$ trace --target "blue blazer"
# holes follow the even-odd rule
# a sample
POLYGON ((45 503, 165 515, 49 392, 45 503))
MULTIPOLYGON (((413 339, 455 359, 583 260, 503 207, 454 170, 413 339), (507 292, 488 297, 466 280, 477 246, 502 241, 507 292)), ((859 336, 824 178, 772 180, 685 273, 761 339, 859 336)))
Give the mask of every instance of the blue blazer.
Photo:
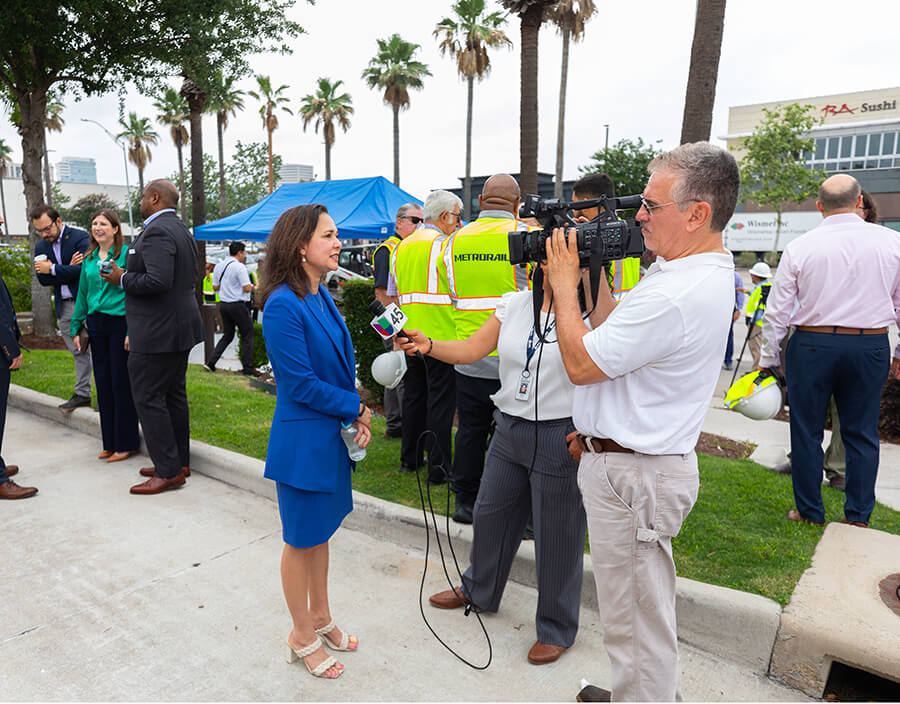
POLYGON ((331 493, 335 491, 339 471, 350 471, 351 464, 346 447, 340 435, 341 422, 350 423, 357 418, 361 400, 355 386, 355 360, 349 332, 325 287, 319 285, 318 294, 299 298, 287 285, 283 284, 268 297, 263 311, 263 333, 277 388, 276 406, 267 451, 265 477, 303 490, 331 493))
POLYGON ((60 249, 62 262, 58 262, 54 253, 52 244, 42 239, 35 243, 34 255, 45 254, 55 266, 55 274, 37 274, 38 281, 45 286, 53 286, 54 294, 54 306, 57 317, 60 317, 60 307, 62 300, 60 291, 62 285, 67 285, 71 291, 73 299, 77 298, 78 287, 81 269, 81 265, 71 266, 69 262, 76 251, 85 254, 90 246, 91 240, 89 234, 85 231, 64 224, 60 234, 60 249))

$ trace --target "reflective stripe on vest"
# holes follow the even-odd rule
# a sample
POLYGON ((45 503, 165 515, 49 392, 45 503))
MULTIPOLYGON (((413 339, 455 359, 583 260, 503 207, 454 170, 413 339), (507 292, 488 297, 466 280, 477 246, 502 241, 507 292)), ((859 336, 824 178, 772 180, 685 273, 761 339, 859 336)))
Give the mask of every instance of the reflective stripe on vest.
POLYGON ((401 242, 401 238, 395 234, 383 241, 373 252, 373 261, 374 263, 375 254, 383 247, 387 248, 389 257, 390 258, 397 246, 401 242))
POLYGON ((431 224, 412 233, 395 248, 392 259, 392 266, 401 307, 409 319, 406 327, 420 330, 430 337, 441 340, 455 339, 456 333, 452 316, 452 304, 446 286, 442 286, 436 270, 446 238, 445 234, 431 224))

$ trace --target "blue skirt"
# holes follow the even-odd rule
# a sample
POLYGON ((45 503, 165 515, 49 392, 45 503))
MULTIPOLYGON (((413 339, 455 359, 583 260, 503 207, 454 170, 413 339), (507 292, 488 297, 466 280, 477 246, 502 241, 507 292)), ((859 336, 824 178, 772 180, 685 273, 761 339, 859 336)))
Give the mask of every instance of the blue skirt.
POLYGON ((336 491, 327 493, 303 490, 281 482, 275 482, 282 525, 284 543, 296 548, 307 548, 326 543, 336 531, 343 520, 352 510, 351 470, 349 465, 338 470, 336 491))

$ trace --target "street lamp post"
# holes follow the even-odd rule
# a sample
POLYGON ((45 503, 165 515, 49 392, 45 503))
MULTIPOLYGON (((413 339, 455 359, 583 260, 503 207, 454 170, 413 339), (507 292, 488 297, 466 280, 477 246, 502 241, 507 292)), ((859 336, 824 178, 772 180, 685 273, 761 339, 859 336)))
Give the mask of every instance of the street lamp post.
POLYGON ((126 146, 104 126, 97 121, 86 118, 81 118, 81 121, 93 123, 98 126, 118 145, 122 148, 125 173, 127 200, 127 208, 129 220, 129 224, 132 238, 134 235, 134 229, 131 198, 130 191, 130 183, 128 173, 126 146))
POLYGON ((605 149, 608 149, 609 135, 609 126, 608 124, 604 124, 605 130, 605 149))

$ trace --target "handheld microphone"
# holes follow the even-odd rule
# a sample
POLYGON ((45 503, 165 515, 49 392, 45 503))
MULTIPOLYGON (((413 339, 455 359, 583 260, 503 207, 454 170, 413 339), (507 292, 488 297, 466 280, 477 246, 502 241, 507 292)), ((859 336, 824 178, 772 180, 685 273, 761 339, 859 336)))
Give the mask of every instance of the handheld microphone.
MULTIPOLYGON (((375 316, 370 323, 371 327, 384 339, 389 339, 395 335, 400 335, 408 341, 412 340, 404 330, 402 326, 408 321, 407 317, 397 305, 392 303, 385 307, 379 300, 373 300, 368 307, 375 316)), ((421 359, 421 354, 417 349, 415 355, 421 359)))

